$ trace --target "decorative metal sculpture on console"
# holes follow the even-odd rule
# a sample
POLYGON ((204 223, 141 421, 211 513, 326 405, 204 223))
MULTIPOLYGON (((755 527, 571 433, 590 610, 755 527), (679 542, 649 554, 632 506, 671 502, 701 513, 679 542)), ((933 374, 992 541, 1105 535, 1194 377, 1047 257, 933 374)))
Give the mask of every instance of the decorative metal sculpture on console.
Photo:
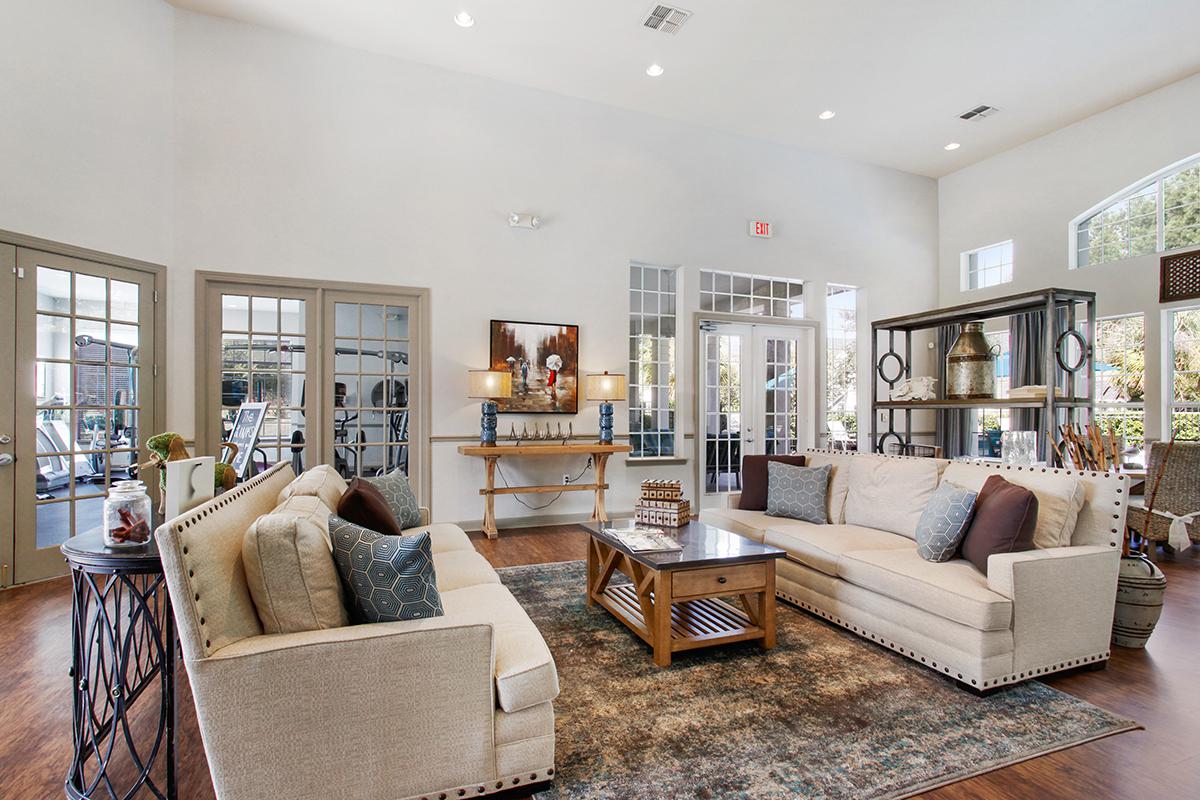
POLYGON ((983 330, 983 322, 968 322, 963 325, 961 331, 946 356, 946 399, 989 399, 995 397, 995 362, 1000 349, 998 345, 989 345, 983 330))

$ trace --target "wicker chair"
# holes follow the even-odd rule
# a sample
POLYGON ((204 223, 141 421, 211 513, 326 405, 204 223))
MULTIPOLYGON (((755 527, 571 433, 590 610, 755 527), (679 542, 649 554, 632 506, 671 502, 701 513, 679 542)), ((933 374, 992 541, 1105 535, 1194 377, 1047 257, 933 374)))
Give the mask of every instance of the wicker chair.
MULTIPOLYGON (((1150 545, 1150 555, 1153 556, 1158 544, 1166 542, 1172 518, 1159 512, 1167 512, 1176 516, 1183 516, 1200 511, 1200 442, 1188 441, 1176 441, 1162 478, 1155 501, 1154 511, 1147 535, 1150 545)), ((1164 442, 1155 442, 1151 447, 1147 471, 1145 494, 1142 498, 1130 498, 1126 524, 1139 536, 1145 529, 1146 513, 1145 509, 1154 481, 1168 445, 1164 442)), ((1188 533, 1192 543, 1200 543, 1200 517, 1189 524, 1188 533)))

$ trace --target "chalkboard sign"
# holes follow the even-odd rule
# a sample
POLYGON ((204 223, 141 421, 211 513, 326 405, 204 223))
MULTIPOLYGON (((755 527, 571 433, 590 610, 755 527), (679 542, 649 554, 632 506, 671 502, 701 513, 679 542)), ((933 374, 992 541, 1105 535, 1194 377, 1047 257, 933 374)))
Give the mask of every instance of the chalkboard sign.
POLYGON ((252 460, 253 451, 257 443, 260 431, 266 416, 267 403, 242 403, 234 419, 233 426, 227 441, 237 446, 238 451, 231 465, 239 480, 245 477, 245 473, 252 460))

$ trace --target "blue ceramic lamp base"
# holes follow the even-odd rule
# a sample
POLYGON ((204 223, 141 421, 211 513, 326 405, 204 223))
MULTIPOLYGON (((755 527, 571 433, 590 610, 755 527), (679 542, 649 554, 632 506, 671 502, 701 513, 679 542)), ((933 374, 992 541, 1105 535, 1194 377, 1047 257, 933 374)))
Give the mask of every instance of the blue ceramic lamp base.
POLYGON ((602 444, 613 444, 613 403, 609 402, 603 402, 599 404, 600 414, 599 428, 600 434, 599 442, 602 444))
POLYGON ((485 400, 481 405, 481 434, 480 441, 481 445, 495 445, 497 436, 497 413, 498 407, 496 402, 491 400, 485 400))

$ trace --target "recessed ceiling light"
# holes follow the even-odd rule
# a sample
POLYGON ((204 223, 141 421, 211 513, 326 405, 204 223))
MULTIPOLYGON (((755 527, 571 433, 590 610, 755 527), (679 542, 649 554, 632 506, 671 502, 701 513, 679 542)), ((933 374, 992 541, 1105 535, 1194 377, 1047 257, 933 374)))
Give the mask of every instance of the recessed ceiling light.
POLYGON ((833 118, 836 116, 836 112, 829 110, 825 110, 818 115, 818 118, 822 120, 828 120, 833 118))
POLYGON ((464 28, 468 28, 474 25, 475 21, 472 15, 465 11, 460 11, 455 15, 454 20, 457 25, 464 28))
POLYGON ((664 68, 660 65, 656 63, 652 63, 646 70, 646 75, 653 77, 660 77, 664 72, 664 68))
POLYGON ((944 146, 944 150, 950 151, 957 150, 961 145, 956 142, 950 142, 944 146))

